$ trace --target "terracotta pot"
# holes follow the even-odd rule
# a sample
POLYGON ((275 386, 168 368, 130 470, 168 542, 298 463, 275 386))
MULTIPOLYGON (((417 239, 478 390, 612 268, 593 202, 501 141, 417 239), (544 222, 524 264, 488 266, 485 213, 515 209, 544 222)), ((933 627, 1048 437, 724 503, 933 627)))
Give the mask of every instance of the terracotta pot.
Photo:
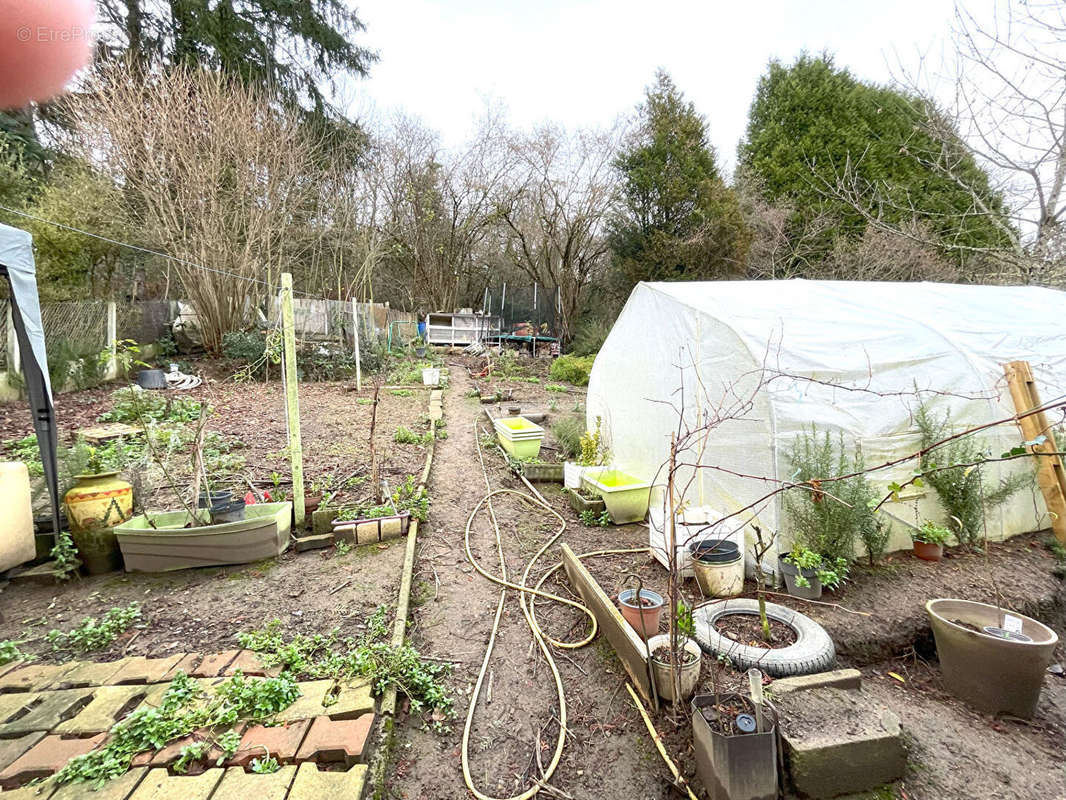
POLYGON ((636 602, 636 590, 628 589, 619 593, 618 600, 622 615, 626 620, 642 638, 646 640, 658 634, 661 615, 664 607, 664 601, 661 595, 653 591, 645 589, 640 589, 640 597, 643 602, 638 606, 636 602))
POLYGON ((917 541, 913 542, 914 553, 918 558, 929 561, 935 562, 941 560, 943 553, 943 545, 917 541))
POLYGON ((112 528, 129 520, 132 516, 133 496, 132 485, 118 478, 118 471, 95 474, 75 475, 76 484, 64 497, 66 512, 70 525, 71 535, 86 570, 91 574, 101 574, 122 568, 122 557, 112 528))

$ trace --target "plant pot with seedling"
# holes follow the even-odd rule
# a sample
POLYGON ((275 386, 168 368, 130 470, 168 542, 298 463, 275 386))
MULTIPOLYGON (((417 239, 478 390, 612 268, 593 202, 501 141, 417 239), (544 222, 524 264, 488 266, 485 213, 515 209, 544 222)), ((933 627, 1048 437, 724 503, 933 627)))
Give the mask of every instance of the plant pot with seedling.
POLYGON ((641 638, 647 640, 658 634, 662 612, 664 607, 664 601, 661 595, 653 591, 645 589, 639 589, 640 603, 636 601, 638 589, 627 589, 620 592, 618 596, 618 601, 623 618, 630 624, 641 638))
POLYGON ((1025 719, 1031 718, 1038 702, 1046 670, 1051 662, 1059 639, 1055 631, 1035 619, 988 604, 958 599, 933 599, 925 604, 932 627, 945 688, 981 711, 995 714, 1004 713, 1025 719))
POLYGON ((699 680, 702 651, 695 639, 695 626, 690 608, 679 602, 674 620, 676 638, 670 634, 660 634, 647 640, 656 692, 659 698, 672 703, 683 702, 692 696, 699 680), (672 647, 672 638, 677 642, 672 647))
POLYGON ((794 546, 793 550, 780 558, 780 568, 789 594, 800 599, 816 600, 821 597, 823 588, 833 590, 843 582, 847 575, 848 563, 842 558, 830 560, 804 546, 794 546))
POLYGON ((589 512, 599 516, 606 508, 603 498, 584 489, 579 488, 577 489, 572 489, 568 492, 571 507, 579 514, 589 512))
POLYGON ((921 527, 911 532, 915 556, 923 560, 937 562, 943 557, 944 544, 951 535, 949 530, 930 521, 925 521, 921 527))
POLYGON ((777 715, 772 705, 764 699, 758 705, 750 698, 737 694, 698 694, 691 702, 693 735, 697 772, 711 797, 721 800, 774 800, 778 795, 777 715))

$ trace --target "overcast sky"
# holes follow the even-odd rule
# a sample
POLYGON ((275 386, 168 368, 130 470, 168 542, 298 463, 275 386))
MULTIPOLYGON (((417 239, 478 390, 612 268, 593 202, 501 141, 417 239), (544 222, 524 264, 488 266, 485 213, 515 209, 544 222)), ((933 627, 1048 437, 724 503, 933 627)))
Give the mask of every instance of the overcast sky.
POLYGON ((387 118, 395 108, 415 114, 440 133, 449 147, 463 141, 488 96, 507 105, 512 123, 524 127, 549 119, 569 127, 610 124, 619 115, 630 113, 658 67, 664 67, 709 121, 710 135, 724 166, 731 169, 757 81, 772 57, 791 62, 801 50, 834 52, 838 64, 867 80, 888 82, 899 57, 916 64, 918 52, 939 58, 952 13, 951 0, 758 0, 743 2, 664 0, 530 0, 361 0, 357 12, 368 28, 361 42, 381 54, 370 75, 344 92, 354 113, 387 118))

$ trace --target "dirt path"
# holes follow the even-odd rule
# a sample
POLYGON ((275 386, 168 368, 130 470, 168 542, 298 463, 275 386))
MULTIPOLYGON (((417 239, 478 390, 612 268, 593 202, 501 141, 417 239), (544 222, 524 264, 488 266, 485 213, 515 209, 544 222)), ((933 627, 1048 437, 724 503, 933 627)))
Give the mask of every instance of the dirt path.
MULTIPOLYGON (((391 797, 430 800, 468 797, 459 761, 462 729, 498 600, 498 589, 473 571, 463 552, 463 531, 469 513, 486 492, 475 444, 475 426, 484 419, 477 398, 465 397, 472 385, 462 368, 452 367, 452 384, 444 402, 449 438, 438 444, 430 484, 431 514, 417 554, 415 597, 422 601, 412 612, 411 639, 426 655, 458 661, 452 677, 457 715, 448 734, 424 732, 420 718, 410 716, 401 723, 388 791, 391 797)), ((648 800, 670 797, 655 750, 622 686, 622 670, 609 648, 598 639, 592 645, 556 659, 566 687, 569 718, 567 747, 552 783, 577 799, 617 796, 648 800)), ((530 653, 532 639, 513 593, 509 593, 491 665, 492 703, 482 694, 471 736, 471 770, 479 790, 502 798, 528 789, 536 772, 534 749, 539 734, 543 763, 550 761, 558 730, 555 687, 543 658, 530 653)), ((517 575, 557 523, 506 498, 496 504, 509 571, 517 575)), ((606 546, 631 547, 640 542, 640 528, 583 529, 567 510, 568 529, 563 539, 585 550, 606 546)), ((486 515, 480 516, 472 538, 474 554, 490 571, 498 571, 495 540, 486 515)), ((578 614, 546 607, 543 616, 555 636, 581 637, 585 625, 578 614)), ((521 488, 495 453, 485 453, 492 488, 521 488)), ((537 574, 557 558, 549 552, 537 574)), ((561 508, 561 492, 549 496, 561 508)), ((555 590, 569 592, 562 583, 555 590)))

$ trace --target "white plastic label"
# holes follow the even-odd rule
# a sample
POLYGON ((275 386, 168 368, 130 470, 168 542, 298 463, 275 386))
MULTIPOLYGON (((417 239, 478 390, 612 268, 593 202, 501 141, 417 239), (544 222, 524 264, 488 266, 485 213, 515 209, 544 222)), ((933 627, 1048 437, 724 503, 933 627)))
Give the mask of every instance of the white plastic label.
POLYGON ((1004 614, 1003 629, 1009 632, 1020 633, 1022 630, 1022 619, 1008 614, 1004 614))

